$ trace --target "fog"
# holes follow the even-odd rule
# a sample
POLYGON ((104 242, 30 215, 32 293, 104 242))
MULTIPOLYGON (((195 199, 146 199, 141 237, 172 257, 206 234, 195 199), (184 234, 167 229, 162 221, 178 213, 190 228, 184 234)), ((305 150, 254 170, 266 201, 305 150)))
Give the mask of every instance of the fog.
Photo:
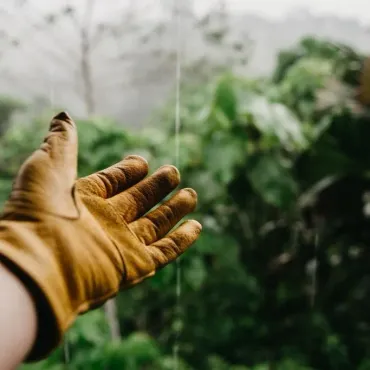
MULTIPOLYGON (((29 0, 3 1, 0 7, 0 82, 0 94, 20 97, 27 101, 37 101, 65 109, 78 116, 85 116, 89 113, 86 104, 86 87, 81 76, 82 48, 81 29, 85 29, 89 43, 88 63, 91 70, 91 91, 94 107, 94 114, 113 116, 126 125, 141 126, 153 110, 161 105, 172 91, 175 77, 175 60, 171 56, 176 48, 174 9, 180 5, 172 0, 111 1, 82 1, 68 2, 60 0, 29 0), (68 7, 73 4, 73 17, 68 15, 68 7), (165 26, 159 36, 158 28, 165 26)), ((181 2, 181 11, 183 19, 181 25, 182 57, 186 63, 205 56, 213 57, 196 25, 201 17, 221 9, 228 15, 228 24, 236 38, 251 38, 253 46, 248 52, 248 63, 240 72, 246 75, 265 75, 273 68, 278 50, 294 45, 302 36, 311 34, 349 43, 366 52, 370 49, 368 24, 370 17, 366 10, 365 1, 331 1, 281 0, 252 2, 248 1, 220 1, 200 0, 181 2)))

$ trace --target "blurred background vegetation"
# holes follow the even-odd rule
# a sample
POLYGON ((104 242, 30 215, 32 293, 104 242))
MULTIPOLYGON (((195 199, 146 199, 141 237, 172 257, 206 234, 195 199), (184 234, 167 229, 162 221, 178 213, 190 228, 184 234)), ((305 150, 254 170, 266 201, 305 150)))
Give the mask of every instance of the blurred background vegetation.
MULTIPOLYGON (((239 73, 248 60, 248 42, 232 45, 232 60, 212 57, 186 63, 183 68, 181 107, 180 164, 183 186, 193 187, 199 193, 199 206, 194 216, 204 224, 202 237, 181 259, 182 288, 180 313, 175 312, 176 265, 170 265, 134 289, 123 292, 107 307, 82 316, 67 334, 70 356, 68 367, 64 364, 62 347, 43 362, 24 366, 21 370, 95 370, 175 370, 172 352, 175 338, 179 337, 181 370, 370 370, 370 301, 368 297, 370 285, 370 145, 369 84, 366 56, 349 46, 308 36, 294 46, 280 52, 274 72, 264 78, 255 78, 239 73)), ((102 117, 96 114, 87 86, 84 97, 88 116, 77 120, 80 141, 79 174, 83 176, 108 166, 129 154, 140 154, 148 158, 152 170, 175 161, 175 103, 171 93, 166 105, 152 113, 149 124, 140 130, 129 128, 109 115, 102 117)), ((14 177, 21 163, 39 144, 47 129, 51 114, 59 110, 27 104, 13 96, 0 99, 0 203, 6 201, 14 177)), ((230 50, 227 27, 218 27, 204 33, 215 51, 222 55, 226 47, 230 50)), ((203 25, 210 22, 210 15, 203 20, 203 25)))

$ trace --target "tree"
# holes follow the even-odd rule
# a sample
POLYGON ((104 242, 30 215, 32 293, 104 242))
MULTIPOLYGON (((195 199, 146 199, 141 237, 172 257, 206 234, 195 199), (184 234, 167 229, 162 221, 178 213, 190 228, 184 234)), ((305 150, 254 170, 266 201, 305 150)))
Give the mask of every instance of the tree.
POLYGON ((23 104, 20 102, 14 99, 4 97, 0 97, 0 137, 5 133, 10 123, 12 117, 14 113, 25 108, 23 104))
MULTIPOLYGON (((361 56, 344 51, 350 58, 343 62, 343 49, 311 39, 312 49, 285 69, 275 81, 250 81, 227 72, 199 86, 193 82, 184 86, 182 99, 179 166, 182 174, 182 186, 195 187, 200 197, 195 217, 204 224, 202 238, 182 257, 181 323, 175 310, 175 265, 170 265, 136 288, 122 293, 118 298, 118 317, 124 337, 112 343, 100 310, 81 317, 68 335, 71 339, 71 369, 95 368, 164 370, 173 368, 171 349, 181 324, 180 349, 181 369, 232 370, 291 369, 306 370, 367 369, 370 338, 367 294, 369 277, 368 260, 369 231, 368 205, 370 152, 368 148, 369 126, 368 108, 356 102, 357 85, 346 78, 352 60, 361 60, 361 56), (321 104, 323 90, 331 89, 333 78, 347 93, 345 100, 321 104), (324 52, 329 45, 331 53, 318 53, 318 44, 324 52)), ((174 161, 175 141, 172 104, 157 118, 163 125, 138 134, 130 133, 105 120, 79 122, 78 127, 82 130, 79 161, 81 175, 100 169, 130 153, 144 154, 152 168, 174 161)), ((31 144, 20 139, 15 125, 2 138, 8 145, 1 158, 16 158, 31 144)), ((61 366, 58 352, 37 369, 61 366)))
POLYGON ((26 0, 22 4, 10 3, 1 5, 3 22, 14 22, 20 15, 26 28, 15 35, 4 26, 4 42, 3 55, 8 59, 15 55, 28 58, 27 71, 19 71, 19 66, 13 66, 3 73, 9 85, 20 87, 24 98, 31 99, 44 97, 43 108, 48 107, 58 100, 58 105, 67 107, 73 113, 87 117, 96 114, 114 113, 116 117, 122 117, 122 108, 128 116, 132 110, 132 117, 125 120, 140 124, 147 119, 150 112, 164 102, 174 86, 177 42, 181 44, 181 59, 185 79, 209 79, 218 74, 221 69, 232 65, 243 68, 249 59, 251 41, 244 35, 240 35, 240 41, 232 34, 227 9, 216 9, 202 20, 197 20, 193 13, 191 1, 182 2, 181 16, 181 36, 179 42, 176 37, 176 8, 180 3, 172 0, 167 2, 160 8, 151 1, 129 2, 105 5, 90 0, 79 3, 68 3, 48 13, 38 7, 34 0, 26 0), (140 111, 132 109, 137 98, 136 94, 140 94, 140 111), (110 9, 115 10, 112 16, 104 18, 99 14, 110 9), (152 11, 160 14, 157 19, 147 19, 146 14, 152 11), (30 81, 31 75, 37 77, 31 85, 30 81))

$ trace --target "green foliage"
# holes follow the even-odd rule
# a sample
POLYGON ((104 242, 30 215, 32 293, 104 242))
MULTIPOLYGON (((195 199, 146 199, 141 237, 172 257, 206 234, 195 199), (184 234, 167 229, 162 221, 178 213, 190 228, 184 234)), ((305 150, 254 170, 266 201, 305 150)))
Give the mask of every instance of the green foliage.
POLYGON ((0 97, 0 137, 2 136, 7 129, 13 114, 18 111, 24 108, 24 105, 20 102, 18 100, 12 99, 8 97, 0 97))
POLYGON ((335 74, 341 77, 348 83, 355 86, 358 82, 357 75, 361 67, 364 56, 348 46, 344 44, 331 42, 326 40, 322 40, 311 37, 305 37, 294 49, 282 51, 278 57, 278 64, 273 76, 273 81, 278 84, 284 80, 289 72, 289 69, 297 65, 303 59, 310 58, 319 59, 323 61, 331 61, 335 67, 335 74))
MULTIPOLYGON (((111 342, 102 311, 98 310, 81 317, 68 334, 72 357, 69 369, 87 369, 167 370, 176 367, 171 353, 176 336, 180 333, 180 370, 336 370, 369 369, 370 328, 368 292, 369 272, 367 247, 370 243, 368 208, 370 153, 367 141, 370 136, 369 115, 365 108, 356 106, 352 92, 355 87, 354 76, 362 57, 347 47, 307 38, 297 48, 281 55, 275 75, 271 82, 247 81, 227 73, 201 86, 192 83, 184 87, 181 113, 182 123, 179 137, 182 186, 195 187, 199 196, 199 203, 195 216, 204 226, 202 237, 181 259, 182 289, 180 318, 175 313, 175 265, 170 265, 136 288, 122 293, 118 299, 118 314, 123 340, 111 342), (348 93, 345 99, 321 106, 320 96, 329 91, 333 79, 348 93), (312 261, 318 265, 317 275, 312 275, 312 261)), ((171 106, 152 120, 160 123, 134 135, 105 120, 78 122, 80 138, 79 173, 84 175, 110 165, 130 153, 144 154, 152 168, 175 161, 174 110, 171 106)), ((5 198, 16 169, 27 155, 38 145, 39 137, 28 132, 47 132, 40 120, 34 120, 27 128, 13 125, 2 139, 2 153, 0 157, 0 194, 5 198)), ((62 369, 60 349, 43 363, 25 366, 24 370, 62 369)))
POLYGON ((292 175, 289 167, 282 161, 277 160, 268 154, 263 156, 258 156, 252 166, 250 166, 247 176, 254 190, 259 193, 266 203, 273 205, 279 208, 284 208, 291 205, 296 199, 298 192, 298 186, 292 175))

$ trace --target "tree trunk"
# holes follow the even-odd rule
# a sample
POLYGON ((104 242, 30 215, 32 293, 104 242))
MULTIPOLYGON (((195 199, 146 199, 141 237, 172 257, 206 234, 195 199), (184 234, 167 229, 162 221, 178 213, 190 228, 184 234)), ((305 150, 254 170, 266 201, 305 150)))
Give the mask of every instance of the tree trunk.
POLYGON ((87 0, 87 7, 85 15, 85 20, 80 30, 81 34, 81 71, 83 87, 83 94, 86 110, 88 117, 89 117, 95 113, 94 89, 94 85, 92 76, 91 55, 91 25, 93 10, 94 10, 95 0, 87 0))
POLYGON ((116 300, 112 299, 108 301, 107 302, 104 307, 106 316, 110 330, 111 338, 113 340, 118 340, 121 338, 120 331, 120 327, 117 313, 117 309, 116 300))

